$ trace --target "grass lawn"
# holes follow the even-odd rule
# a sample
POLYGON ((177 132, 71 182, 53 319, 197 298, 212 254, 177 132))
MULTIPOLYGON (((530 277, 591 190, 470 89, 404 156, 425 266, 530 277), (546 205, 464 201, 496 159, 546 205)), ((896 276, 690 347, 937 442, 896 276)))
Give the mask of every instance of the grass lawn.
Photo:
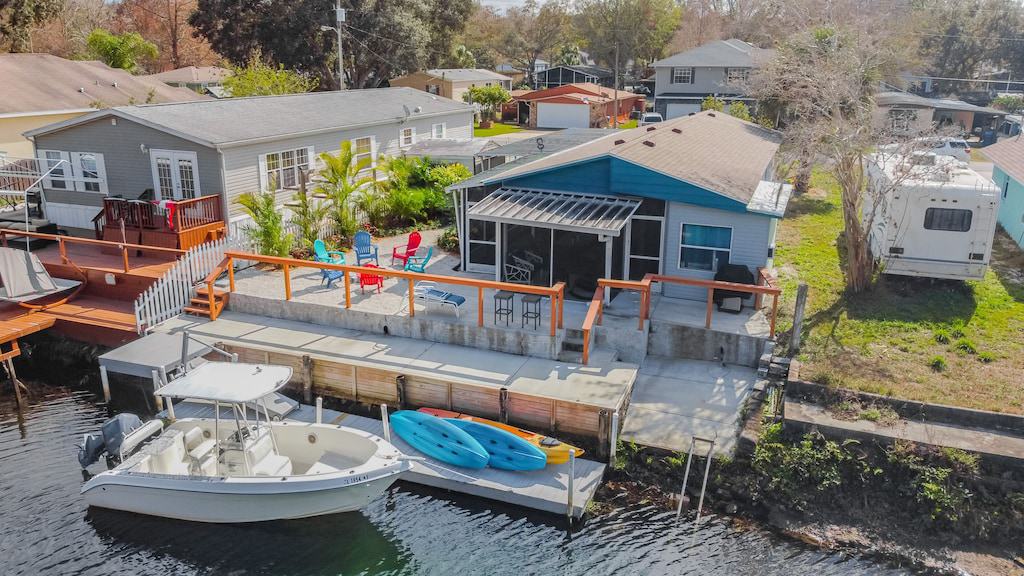
POLYGON ((1001 231, 997 233, 992 267, 982 281, 962 282, 882 277, 870 292, 854 296, 844 293, 844 276, 841 268, 842 218, 838 188, 829 176, 815 173, 809 193, 792 199, 779 229, 776 264, 784 291, 780 328, 788 330, 798 280, 809 284, 809 299, 801 352, 802 378, 903 398, 1005 412, 1024 414, 1024 253, 1001 231))
POLYGON ((523 130, 520 126, 513 124, 508 124, 493 122, 490 128, 484 129, 479 128, 479 123, 474 125, 474 137, 489 137, 518 132, 523 130))
POLYGON ((978 162, 989 162, 989 159, 983 155, 980 149, 975 147, 976 148, 971 148, 970 157, 971 161, 978 162))
POLYGON ((638 125, 638 119, 632 119, 625 122, 620 122, 618 126, 619 129, 627 129, 636 128, 638 125))

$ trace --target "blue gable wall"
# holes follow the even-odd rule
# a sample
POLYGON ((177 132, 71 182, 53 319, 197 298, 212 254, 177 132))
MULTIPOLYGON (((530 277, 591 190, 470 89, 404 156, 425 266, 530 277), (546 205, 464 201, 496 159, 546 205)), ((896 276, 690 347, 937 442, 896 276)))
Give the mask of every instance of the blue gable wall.
POLYGON ((602 158, 530 175, 504 180, 503 185, 539 189, 562 190, 580 193, 616 194, 658 199, 736 212, 747 212, 744 204, 695 185, 684 182, 616 158, 602 158))
POLYGON ((998 220, 1006 232, 1024 249, 1024 183, 1016 181, 996 165, 993 172, 993 179, 1001 194, 1001 203, 998 216, 998 220))

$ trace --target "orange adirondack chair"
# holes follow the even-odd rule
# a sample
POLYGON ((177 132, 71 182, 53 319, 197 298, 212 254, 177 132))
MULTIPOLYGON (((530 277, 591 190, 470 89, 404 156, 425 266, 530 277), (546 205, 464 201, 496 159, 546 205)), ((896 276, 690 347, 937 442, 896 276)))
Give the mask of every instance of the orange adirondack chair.
POLYGON ((396 260, 401 260, 403 267, 407 264, 409 258, 414 256, 421 242, 421 234, 417 231, 413 231, 409 236, 406 245, 397 246, 393 248, 392 259, 391 263, 394 265, 396 260))

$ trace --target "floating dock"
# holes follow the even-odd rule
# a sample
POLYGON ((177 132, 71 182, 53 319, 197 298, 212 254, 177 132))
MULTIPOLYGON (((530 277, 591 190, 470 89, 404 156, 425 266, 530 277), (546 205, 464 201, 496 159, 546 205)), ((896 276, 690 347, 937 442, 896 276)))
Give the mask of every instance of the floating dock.
MULTIPOLYGON (((400 477, 404 481, 452 491, 551 513, 568 515, 570 501, 572 518, 581 518, 602 480, 606 465, 595 461, 578 458, 573 465, 572 498, 569 493, 570 464, 550 465, 542 470, 526 472, 512 472, 488 468, 473 470, 454 467, 424 456, 393 433, 390 441, 405 455, 424 457, 424 461, 416 461, 411 469, 400 477)), ((384 437, 383 422, 379 420, 322 408, 321 422, 345 426, 369 432, 384 437)), ((182 401, 174 405, 175 417, 214 418, 213 406, 206 402, 182 401)), ((298 403, 295 409, 287 414, 284 420, 316 422, 316 407, 298 403)), ((222 408, 222 418, 231 418, 229 408, 222 408)), ((167 417, 167 412, 161 412, 158 416, 167 417)))

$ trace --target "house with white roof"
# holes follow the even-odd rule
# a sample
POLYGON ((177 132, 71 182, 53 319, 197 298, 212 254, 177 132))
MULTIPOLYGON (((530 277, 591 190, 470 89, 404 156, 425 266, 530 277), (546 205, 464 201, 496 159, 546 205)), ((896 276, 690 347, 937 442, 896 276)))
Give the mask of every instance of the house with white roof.
POLYGON ((512 78, 489 70, 475 69, 433 69, 421 71, 394 78, 389 81, 391 87, 410 87, 436 95, 462 102, 464 94, 471 88, 498 85, 507 90, 511 89, 512 78))

